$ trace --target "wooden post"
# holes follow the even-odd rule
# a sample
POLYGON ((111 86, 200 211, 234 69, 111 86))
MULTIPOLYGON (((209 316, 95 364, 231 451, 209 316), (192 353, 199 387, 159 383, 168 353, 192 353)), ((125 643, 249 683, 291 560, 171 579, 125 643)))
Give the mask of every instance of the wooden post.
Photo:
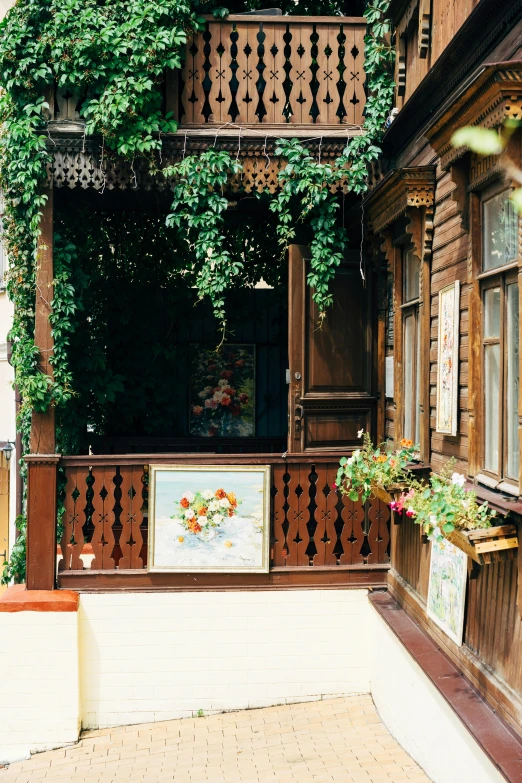
POLYGON ((56 538, 57 484, 57 465, 60 455, 27 455, 25 459, 28 465, 27 534, 27 562, 26 585, 28 590, 55 590, 56 538))
MULTIPOLYGON (((53 590, 55 585, 56 541, 57 463, 59 458, 55 453, 55 420, 54 407, 42 413, 33 412, 30 442, 31 454, 26 457, 28 468, 27 539, 27 574, 26 581, 28 590, 53 590)), ((36 278, 35 343, 39 349, 38 369, 53 378, 53 370, 50 361, 54 345, 49 317, 53 295, 53 194, 52 186, 47 191, 47 201, 42 211, 41 230, 38 247, 36 278)))

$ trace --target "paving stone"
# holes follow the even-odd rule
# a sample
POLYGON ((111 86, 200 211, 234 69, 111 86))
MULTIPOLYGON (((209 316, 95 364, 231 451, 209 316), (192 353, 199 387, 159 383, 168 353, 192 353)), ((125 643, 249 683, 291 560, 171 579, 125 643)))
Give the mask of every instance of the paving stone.
POLYGON ((0 783, 28 783, 39 781, 46 783, 172 783, 429 783, 429 779, 393 738, 382 723, 369 696, 357 696, 288 705, 143 725, 86 731, 77 745, 34 755, 31 759, 0 769, 0 783))

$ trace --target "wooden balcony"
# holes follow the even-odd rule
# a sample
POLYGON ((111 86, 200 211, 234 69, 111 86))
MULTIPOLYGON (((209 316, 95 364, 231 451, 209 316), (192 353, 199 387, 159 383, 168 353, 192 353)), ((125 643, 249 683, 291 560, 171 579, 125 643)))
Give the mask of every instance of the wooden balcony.
POLYGON ((364 45, 365 19, 349 17, 275 17, 255 15, 251 16, 230 16, 222 22, 208 17, 205 30, 190 36, 186 46, 186 58, 182 71, 170 73, 167 84, 167 109, 173 111, 182 129, 231 129, 235 126, 258 130, 262 128, 280 135, 320 135, 323 131, 345 128, 348 135, 354 135, 362 124, 365 101, 364 45))

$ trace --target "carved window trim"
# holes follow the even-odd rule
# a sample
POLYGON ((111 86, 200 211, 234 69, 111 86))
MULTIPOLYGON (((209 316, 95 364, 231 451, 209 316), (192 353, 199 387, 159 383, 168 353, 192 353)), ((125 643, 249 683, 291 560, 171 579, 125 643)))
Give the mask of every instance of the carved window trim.
POLYGON ((429 361, 430 329, 430 282, 436 173, 434 166, 423 166, 391 171, 365 200, 365 208, 370 230, 381 242, 381 249, 394 280, 393 299, 394 320, 395 394, 395 440, 399 441, 403 437, 404 425, 403 355, 404 351, 403 316, 403 286, 402 250, 405 245, 413 246, 415 255, 421 262, 418 305, 420 326, 420 341, 421 353, 418 371, 421 379, 420 392, 420 433, 421 459, 428 461, 430 452, 429 361), (405 219, 406 225, 403 236, 394 238, 393 233, 394 224, 405 219))

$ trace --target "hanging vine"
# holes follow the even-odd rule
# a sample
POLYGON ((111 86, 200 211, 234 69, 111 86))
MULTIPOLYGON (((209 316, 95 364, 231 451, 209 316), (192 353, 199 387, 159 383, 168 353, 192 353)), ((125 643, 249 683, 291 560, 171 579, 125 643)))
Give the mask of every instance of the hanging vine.
MULTIPOLYGON (((38 348, 34 345, 35 289, 40 217, 46 198, 44 190, 50 158, 46 125, 49 108, 45 95, 54 82, 78 95, 81 116, 86 120, 85 135, 100 134, 106 152, 133 160, 141 155, 157 170, 162 134, 175 132, 177 126, 171 115, 163 115, 160 85, 166 68, 179 68, 188 32, 202 26, 193 0, 19 0, 0 23, 0 136, 0 185, 5 199, 4 240, 9 259, 8 292, 15 309, 11 333, 13 366, 21 404, 18 419, 24 453, 28 450, 32 411, 46 411, 50 405, 64 411, 74 399, 74 382, 69 365, 69 341, 78 319, 77 294, 83 283, 73 271, 74 247, 56 242, 56 274, 51 325, 54 339, 53 380, 38 370, 38 348)), ((377 158, 385 119, 391 107, 393 84, 389 68, 394 56, 388 41, 390 29, 385 17, 390 0, 373 0, 368 4, 365 61, 368 95, 362 136, 354 138, 336 162, 320 164, 299 142, 279 140, 277 152, 289 162, 280 175, 281 188, 270 207, 278 221, 278 237, 283 248, 293 239, 297 222, 306 222, 312 231, 310 283, 321 319, 332 302, 331 282, 343 256, 347 238, 338 220, 339 204, 331 190, 343 177, 354 194, 365 191, 368 164, 377 158)), ((167 222, 182 232, 188 230, 188 244, 192 253, 192 271, 200 297, 210 297, 216 318, 225 323, 225 292, 245 271, 245 253, 232 252, 233 243, 224 230, 224 213, 228 203, 223 194, 229 172, 237 173, 241 166, 227 154, 211 150, 198 158, 189 157, 164 173, 174 178, 173 203, 167 222)), ((4 579, 24 577, 21 558, 4 572, 4 579)), ((59 448, 68 443, 67 416, 58 427, 59 448)))

